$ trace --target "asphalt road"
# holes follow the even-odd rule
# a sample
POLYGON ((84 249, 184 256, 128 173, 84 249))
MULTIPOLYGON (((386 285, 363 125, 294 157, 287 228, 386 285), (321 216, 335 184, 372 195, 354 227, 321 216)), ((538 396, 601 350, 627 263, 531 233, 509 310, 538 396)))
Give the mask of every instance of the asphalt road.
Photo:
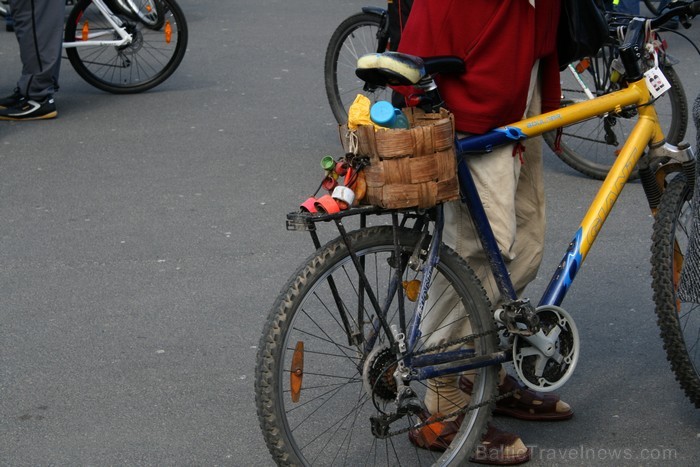
MULTIPOLYGON (((141 95, 108 95, 83 82, 64 60, 57 120, 31 123, 0 122, 0 465, 272 465, 256 419, 253 389, 255 355, 264 319, 283 283, 312 249, 305 234, 286 232, 283 220, 319 184, 318 161, 326 154, 341 155, 336 127, 323 90, 323 55, 334 26, 365 4, 361 1, 317 0, 180 0, 189 24, 190 44, 180 70, 159 88, 141 95)), ((623 195, 563 306, 574 315, 582 336, 582 355, 577 372, 560 393, 577 411, 570 422, 537 424, 498 419, 500 427, 516 430, 533 449, 533 465, 696 465, 700 454, 700 417, 672 377, 655 324, 649 277, 650 218, 639 184, 631 184, 623 195)), ((582 177, 551 155, 547 155, 548 247, 541 275, 530 290, 536 297, 551 275, 599 183, 582 177)), ((667 35, 673 53, 682 61, 676 66, 690 100, 700 92, 698 56, 683 39, 667 35)), ((14 35, 2 32, 0 36, 0 92, 12 90, 20 68, 14 35)), ((700 28, 688 32, 700 44, 700 28)))

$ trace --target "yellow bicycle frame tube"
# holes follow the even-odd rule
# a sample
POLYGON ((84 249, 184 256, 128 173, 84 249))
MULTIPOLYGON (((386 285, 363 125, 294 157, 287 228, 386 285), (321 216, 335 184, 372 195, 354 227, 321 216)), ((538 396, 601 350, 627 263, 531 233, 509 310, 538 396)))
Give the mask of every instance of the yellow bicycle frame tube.
POLYGON ((493 130, 482 135, 475 135, 458 139, 456 143, 459 154, 466 158, 471 153, 481 153, 490 151, 494 147, 532 137, 609 113, 622 111, 624 107, 634 106, 638 114, 638 119, 580 225, 542 300, 539 305, 559 305, 603 225, 635 166, 643 155, 645 147, 663 144, 665 140, 656 112, 651 102, 651 96, 644 79, 630 84, 627 88, 593 99, 584 101, 502 127, 493 130))
POLYGON ((564 107, 558 110, 527 119, 508 126, 519 129, 525 136, 530 137, 607 113, 632 105, 638 106, 638 120, 616 159, 606 178, 589 208, 581 224, 583 242, 581 244, 581 259, 585 258, 609 213, 618 198, 632 171, 643 154, 646 147, 650 145, 663 144, 664 136, 653 105, 645 105, 652 100, 643 78, 619 91, 590 100, 564 107))
MULTIPOLYGON (((665 139, 653 105, 647 105, 650 101, 650 94, 643 79, 632 84, 628 88, 590 101, 580 103, 560 110, 561 119, 553 128, 584 119, 592 114, 597 115, 629 105, 637 105, 638 120, 619 153, 613 165, 583 219, 562 261, 559 265, 542 298, 540 305, 549 304, 559 305, 598 235, 604 223, 627 182, 632 171, 647 147, 663 144, 665 139)), ((547 121, 558 112, 553 112, 538 117, 545 122, 534 125, 538 134, 543 126, 547 132, 551 126, 547 121)), ((527 134, 528 128, 533 128, 533 121, 539 120, 535 117, 514 125, 527 134)))

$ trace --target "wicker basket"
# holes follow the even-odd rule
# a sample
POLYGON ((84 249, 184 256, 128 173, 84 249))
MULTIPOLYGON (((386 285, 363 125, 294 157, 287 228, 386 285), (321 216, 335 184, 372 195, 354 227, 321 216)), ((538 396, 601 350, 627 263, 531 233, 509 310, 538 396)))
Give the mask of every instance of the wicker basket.
POLYGON ((456 159, 454 147, 454 118, 448 111, 443 109, 438 113, 425 113, 419 109, 408 108, 405 113, 411 125, 411 129, 392 129, 375 131, 374 127, 367 125, 359 126, 356 131, 357 139, 357 155, 370 157, 370 165, 364 169, 367 183, 367 195, 363 202, 391 209, 416 207, 428 208, 442 202, 457 199, 459 195, 459 188, 456 172, 456 159))

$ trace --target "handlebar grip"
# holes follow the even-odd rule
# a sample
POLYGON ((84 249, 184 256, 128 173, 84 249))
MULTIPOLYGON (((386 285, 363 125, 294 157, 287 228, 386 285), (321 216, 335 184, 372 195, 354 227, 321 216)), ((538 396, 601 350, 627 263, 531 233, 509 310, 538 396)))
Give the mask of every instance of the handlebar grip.
POLYGON ((651 20, 651 24, 654 29, 661 26, 667 21, 675 16, 687 15, 694 16, 700 14, 700 0, 696 0, 688 3, 682 2, 681 6, 673 7, 674 3, 670 3, 669 7, 665 8, 663 14, 651 20))

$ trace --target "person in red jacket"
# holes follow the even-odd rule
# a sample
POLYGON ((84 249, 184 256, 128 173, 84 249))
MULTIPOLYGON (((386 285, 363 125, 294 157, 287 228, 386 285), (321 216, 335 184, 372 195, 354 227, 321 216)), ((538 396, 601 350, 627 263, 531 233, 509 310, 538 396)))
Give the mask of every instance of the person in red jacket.
MULTIPOLYGON (((476 134, 560 107, 560 90, 556 43, 560 6, 559 0, 415 0, 399 44, 398 51, 419 56, 457 55, 465 61, 466 73, 436 77, 438 88, 447 108, 454 114, 456 130, 463 134, 476 134)), ((466 160, 475 181, 502 254, 507 263, 514 286, 519 295, 535 277, 542 257, 545 230, 542 149, 541 137, 497 148, 488 153, 468 156, 466 160)), ((498 305, 501 299, 467 210, 460 201, 445 204, 444 241, 468 261, 483 284, 493 305, 498 305)), ((527 420, 565 420, 574 416, 570 406, 552 394, 543 394, 527 389, 502 369, 499 389, 503 394, 517 389, 516 395, 498 401, 495 412, 527 420)), ((471 461, 492 464, 517 464, 529 460, 530 452, 519 437, 490 427, 471 461)), ((431 414, 452 412, 468 403, 463 377, 458 375, 430 379, 424 403, 431 414)), ((459 428, 459 418, 444 423, 438 437, 420 430, 431 429, 431 425, 409 432, 409 438, 414 444, 427 449, 444 450, 459 428)), ((450 338, 433 331, 436 342, 450 338)))

